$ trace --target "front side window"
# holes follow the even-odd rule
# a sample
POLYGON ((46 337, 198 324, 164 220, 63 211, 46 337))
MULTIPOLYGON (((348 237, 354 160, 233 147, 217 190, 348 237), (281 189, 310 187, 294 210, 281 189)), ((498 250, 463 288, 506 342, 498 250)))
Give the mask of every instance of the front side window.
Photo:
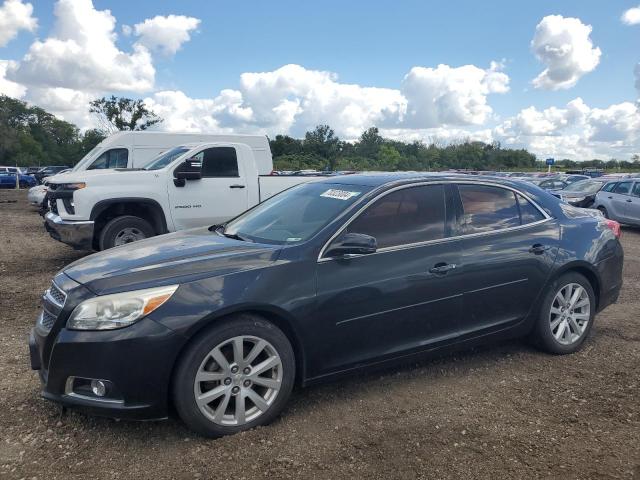
POLYGON ((638 182, 634 184, 634 187, 632 191, 632 195, 638 197, 640 197, 640 182, 638 182))
POLYGON ((169 165, 176 159, 180 156, 189 151, 189 148, 184 146, 178 146, 180 147, 175 147, 158 155, 155 159, 151 160, 144 170, 158 170, 163 168, 169 165))
POLYGON ((112 149, 103 152, 86 170, 103 169, 127 168, 128 162, 128 150, 125 148, 118 148, 112 149))
POLYGON ((602 191, 608 192, 612 192, 615 187, 616 187, 617 183, 613 182, 615 183, 609 183, 605 185, 602 189, 602 191))
POLYGON ((630 193, 632 185, 632 182, 619 182, 613 190, 613 193, 628 195, 630 193))
POLYGON ((231 147, 214 147, 203 150, 192 157, 201 161, 202 167, 202 178, 231 177, 239 177, 238 162, 235 148, 231 147))
POLYGON ((444 190, 442 185, 431 185, 406 188, 390 193, 378 200, 370 206, 347 227, 346 232, 366 234, 376 238, 378 248, 382 248, 416 243, 445 238, 445 209, 444 190))

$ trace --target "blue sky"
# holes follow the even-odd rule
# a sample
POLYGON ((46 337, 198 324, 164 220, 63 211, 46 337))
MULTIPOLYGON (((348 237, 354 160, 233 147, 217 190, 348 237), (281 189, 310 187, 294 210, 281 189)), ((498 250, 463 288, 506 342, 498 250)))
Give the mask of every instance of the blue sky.
MULTIPOLYGON (((453 121, 446 115, 438 116, 439 120, 421 126, 419 122, 391 124, 382 113, 372 114, 391 135, 414 137, 413 132, 426 138, 437 128, 466 132, 481 139, 494 138, 518 146, 543 150, 536 153, 578 157, 588 155, 627 157, 639 151, 638 132, 621 132, 618 125, 637 115, 638 91, 635 86, 634 68, 640 61, 640 25, 623 24, 621 14, 640 5, 638 1, 502 1, 485 2, 454 0, 443 2, 407 1, 333 1, 314 2, 292 1, 117 1, 93 0, 92 7, 99 12, 109 9, 114 20, 115 46, 130 55, 137 36, 122 34, 123 25, 133 26, 156 16, 181 15, 199 20, 198 27, 189 31, 189 40, 181 43, 178 51, 170 55, 152 54, 153 81, 147 88, 108 90, 113 83, 86 90, 59 82, 52 86, 94 94, 127 94, 153 99, 166 116, 176 104, 161 103, 155 95, 162 91, 181 92, 190 99, 208 99, 210 109, 223 89, 238 90, 241 94, 242 122, 221 115, 210 120, 208 128, 223 128, 239 131, 265 131, 269 133, 278 128, 290 128, 288 133, 297 134, 302 130, 288 122, 258 120, 257 105, 239 83, 243 72, 273 72, 290 63, 308 70, 333 72, 336 83, 403 91, 403 80, 413 67, 437 68, 441 63, 455 69, 468 64, 487 71, 492 61, 501 62, 500 72, 508 76, 508 91, 487 91, 481 95, 491 113, 453 121), (588 38, 601 53, 596 67, 584 72, 570 88, 535 88, 531 81, 546 68, 532 51, 531 44, 538 24, 549 15, 573 18, 593 28, 588 38), (567 109, 567 104, 579 97, 587 106, 585 123, 566 125, 566 121, 556 121, 550 109, 567 109), (537 120, 556 122, 558 129, 522 127, 518 132, 512 124, 502 124, 533 105, 537 120), (585 126, 593 132, 570 143, 567 139, 585 126), (608 136, 603 133, 613 126, 619 130, 608 136), (614 111, 614 105, 626 105, 614 111)), ((33 31, 21 30, 0 52, 0 60, 10 60, 19 65, 36 38, 44 41, 55 34, 58 18, 53 14, 57 0, 32 0, 33 14, 39 25, 33 31)), ((44 99, 43 84, 32 86, 26 73, 7 74, 7 79, 26 86, 25 100, 44 99)), ((325 120, 346 137, 353 136, 348 126, 333 124, 341 119, 333 109, 325 120)), ((278 101, 299 100, 293 91, 286 91, 278 101)), ((80 123, 89 117, 66 113, 69 119, 80 123)), ((173 125, 194 128, 192 123, 182 118, 173 125)), ((307 122, 323 120, 322 115, 313 115, 307 122)), ((64 0, 73 4, 91 0, 64 0)), ((420 101, 429 102, 429 96, 420 96, 420 101)))

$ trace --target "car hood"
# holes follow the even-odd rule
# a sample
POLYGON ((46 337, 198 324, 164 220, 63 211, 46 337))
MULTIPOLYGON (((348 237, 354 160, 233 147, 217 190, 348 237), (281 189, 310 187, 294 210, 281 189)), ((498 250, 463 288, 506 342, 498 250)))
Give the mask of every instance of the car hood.
POLYGON ((264 267, 274 262, 277 258, 281 247, 229 239, 205 228, 198 228, 156 237, 100 252, 81 259, 67 266, 62 272, 77 282, 82 284, 98 295, 163 285, 183 283, 207 277, 225 275, 241 271, 264 267))
POLYGON ((577 192, 573 191, 567 192, 569 191, 559 190, 555 190, 551 192, 551 193, 557 196, 561 196, 564 198, 577 198, 595 195, 595 193, 577 192))

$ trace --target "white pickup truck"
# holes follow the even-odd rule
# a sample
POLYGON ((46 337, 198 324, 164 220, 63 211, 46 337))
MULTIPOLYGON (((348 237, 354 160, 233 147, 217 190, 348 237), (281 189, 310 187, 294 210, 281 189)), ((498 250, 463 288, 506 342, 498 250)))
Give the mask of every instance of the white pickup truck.
POLYGON ((51 208, 45 217, 45 226, 53 238, 82 250, 102 250, 161 234, 189 228, 222 223, 281 191, 300 183, 317 180, 323 176, 284 176, 270 175, 273 168, 271 154, 265 137, 266 149, 257 150, 244 143, 220 142, 189 144, 175 147, 161 154, 141 169, 92 170, 71 172, 53 177, 49 183, 48 200, 51 208))

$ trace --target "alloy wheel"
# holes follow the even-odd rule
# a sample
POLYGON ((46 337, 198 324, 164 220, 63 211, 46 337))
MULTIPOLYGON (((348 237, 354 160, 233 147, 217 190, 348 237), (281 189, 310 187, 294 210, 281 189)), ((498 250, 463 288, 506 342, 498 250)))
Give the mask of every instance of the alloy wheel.
POLYGON ((563 345, 570 345, 578 341, 583 335, 590 320, 591 307, 589 295, 585 288, 576 283, 571 283, 564 286, 557 292, 551 305, 549 319, 551 332, 556 341, 563 345))
POLYGON ((196 374, 194 385, 195 401, 200 411, 211 421, 218 425, 229 426, 239 426, 251 422, 266 412, 273 404, 280 390, 283 377, 282 361, 278 353, 270 343, 263 339, 253 336, 236 336, 221 343, 212 349, 203 360, 196 374))

